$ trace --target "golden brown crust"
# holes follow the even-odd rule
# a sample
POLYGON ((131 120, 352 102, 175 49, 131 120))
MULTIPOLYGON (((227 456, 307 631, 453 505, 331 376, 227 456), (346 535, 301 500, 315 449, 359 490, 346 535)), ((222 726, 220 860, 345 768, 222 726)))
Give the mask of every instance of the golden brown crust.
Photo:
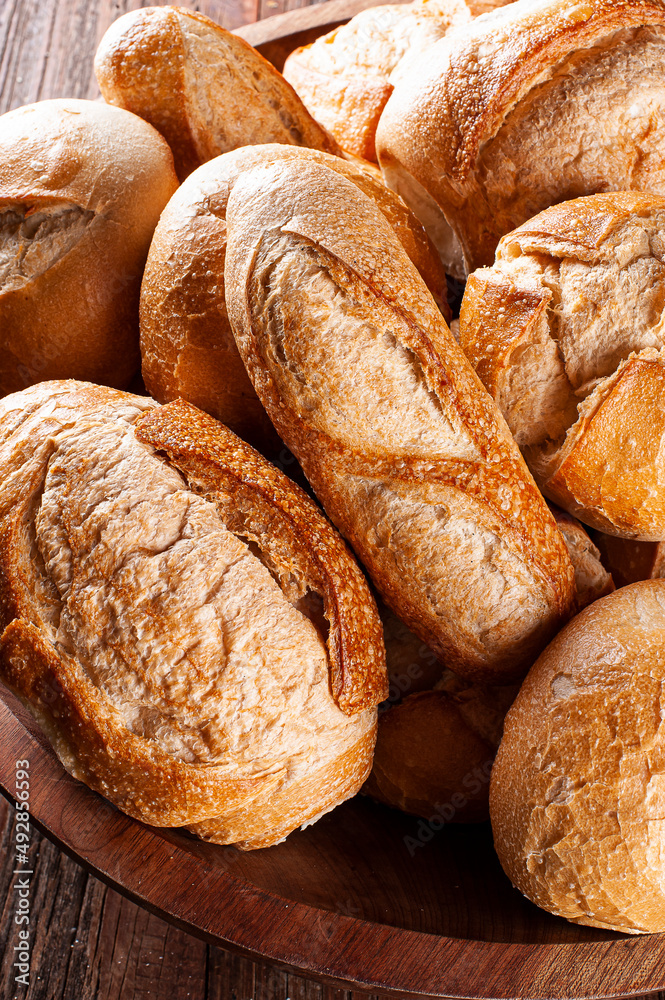
POLYGON ((470 20, 469 8, 462 0, 418 0, 414 3, 372 7, 356 15, 346 24, 319 38, 313 43, 296 49, 286 59, 283 75, 293 86, 317 120, 327 127, 345 150, 376 163, 375 135, 380 116, 406 63, 416 61, 422 52, 453 27, 470 20))
POLYGON ((169 6, 138 9, 124 15, 112 24, 100 44, 95 59, 95 73, 105 101, 130 110, 151 123, 166 139, 173 151, 177 171, 181 181, 200 164, 239 146, 276 142, 306 146, 334 154, 341 152, 334 139, 311 116, 291 86, 271 64, 243 40, 196 11, 169 6))
POLYGON ((460 341, 465 353, 502 411, 543 492, 581 520, 600 531, 651 542, 665 538, 664 486, 659 456, 665 432, 665 365, 662 305, 665 288, 665 198, 637 191, 588 196, 552 207, 501 239, 494 267, 476 271, 468 280, 460 317, 460 341))
POLYGON ((234 151, 203 167, 184 183, 163 214, 155 233, 145 271, 141 297, 141 346, 144 381, 152 395, 161 402, 183 397, 216 417, 266 453, 282 447, 266 414, 259 402, 235 346, 226 311, 224 273, 226 246, 226 205, 232 187, 242 172, 262 163, 283 162, 321 163, 352 181, 374 200, 447 315, 445 274, 435 252, 419 223, 392 192, 356 164, 312 150, 271 144, 234 151))
POLYGON ((146 414, 136 425, 137 438, 166 454, 171 464, 183 473, 191 489, 214 500, 231 531, 255 542, 274 565, 285 589, 292 577, 300 579, 306 588, 323 596, 325 616, 329 623, 328 647, 331 691, 338 707, 349 716, 379 704, 387 696, 387 688, 381 623, 370 599, 363 575, 345 545, 304 492, 227 428, 181 399, 146 414))
POLYGON ((150 241, 161 212, 178 185, 170 152, 162 137, 144 121, 123 111, 93 102, 67 99, 46 101, 16 109, 0 119, 0 396, 46 379, 71 377, 92 379, 115 386, 127 386, 138 367, 138 300, 141 278, 150 241))
POLYGON ((562 539, 490 398, 484 394, 413 268, 373 204, 352 185, 317 163, 295 167, 287 163, 248 171, 235 186, 228 203, 227 306, 239 349, 257 392, 281 436, 296 455, 326 510, 360 555, 386 603, 454 669, 475 678, 514 680, 569 612, 573 598, 573 571, 562 539), (498 564, 505 592, 498 622, 491 577, 498 564), (473 621, 462 623, 456 601, 461 593, 474 609, 473 621), (326 371, 314 366, 314 358, 326 343, 326 371), (345 352, 364 351, 363 367, 345 357, 345 352), (464 552, 475 533, 480 549, 464 552), (413 378, 416 397, 402 385, 413 378), (382 356, 375 371, 371 366, 376 351, 382 356), (420 436, 439 442, 434 446, 418 442, 420 436), (301 353, 300 337, 306 337, 307 352, 301 353), (483 544, 494 554, 485 561, 483 544), (322 379, 329 388, 315 388, 322 379))
POLYGON ((591 605, 569 623, 534 664, 506 718, 503 737, 491 776, 490 807, 495 845, 501 863, 514 884, 536 904, 573 922, 635 934, 665 931, 665 902, 662 842, 663 764, 665 757, 662 690, 665 677, 665 582, 648 581, 625 587, 591 605))
MULTIPOLYGON (((457 243, 449 252, 458 277, 490 262, 499 238, 552 203, 596 191, 625 187, 658 191, 662 189, 662 135, 648 124, 654 120, 652 111, 640 110, 640 99, 613 81, 603 93, 603 121, 598 123, 595 111, 585 113, 584 82, 586 52, 591 60, 605 48, 632 44, 630 32, 643 26, 665 27, 664 0, 596 0, 582 5, 575 0, 550 0, 536 4, 522 0, 474 21, 451 41, 441 40, 427 54, 419 67, 396 88, 384 111, 377 132, 377 152, 389 182, 404 198, 413 180, 427 191, 443 228, 452 227, 457 243), (532 97, 535 102, 528 141, 523 128, 522 161, 528 164, 524 178, 520 172, 523 163, 512 163, 513 146, 495 162, 492 158, 495 147, 532 97), (564 115, 551 137, 537 117, 538 101, 550 98, 564 115), (571 58, 582 89, 572 97, 556 96, 556 74, 562 66, 561 87, 577 85, 563 65, 571 58), (573 137, 583 135, 589 158, 575 157, 573 137), (644 127, 623 121, 628 103, 644 127), (538 140, 531 150, 531 133, 540 135, 540 170, 531 169, 531 161, 538 163, 538 140)), ((642 60, 625 69, 624 85, 653 86, 642 60)), ((588 89, 602 89, 603 72, 597 81, 590 70, 588 89)), ((519 145, 521 127, 517 125, 515 144, 519 145)), ((642 101, 645 107, 652 101, 644 95, 642 101)))
POLYGON ((429 691, 413 694, 380 716, 372 773, 363 788, 364 792, 376 800, 426 819, 434 818, 441 826, 448 822, 482 822, 488 818, 489 777, 495 748, 466 723, 459 710, 454 697, 443 691, 429 691))
POLYGON ((208 839, 250 848, 272 844, 356 792, 369 771, 376 727, 376 706, 387 690, 380 622, 365 580, 340 539, 306 496, 225 428, 181 401, 159 409, 153 401, 82 383, 56 381, 4 398, 0 409, 0 677, 28 704, 69 771, 136 818, 161 825, 188 825, 208 839), (191 603, 191 576, 206 553, 213 553, 201 574, 203 604, 191 603), (321 592, 330 624, 328 638, 310 597, 321 592), (86 605, 90 572, 97 581, 91 606, 86 605), (271 676, 254 675, 265 655, 271 676), (167 506, 147 509, 160 496, 167 506), (169 535, 168 518, 174 518, 175 536, 169 535))

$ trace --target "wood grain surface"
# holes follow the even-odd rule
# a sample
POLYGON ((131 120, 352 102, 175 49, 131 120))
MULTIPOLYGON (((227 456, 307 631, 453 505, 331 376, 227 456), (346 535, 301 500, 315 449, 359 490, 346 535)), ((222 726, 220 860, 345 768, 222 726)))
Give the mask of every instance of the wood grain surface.
MULTIPOLYGON (((32 827, 29 854, 32 871, 30 897, 33 938, 30 987, 16 989, 12 967, 16 937, 13 863, 15 856, 14 809, 0 797, 0 956, 0 1000, 238 1000, 367 1000, 367 995, 336 989, 226 952, 189 935, 123 897, 87 873, 32 827)), ((91 69, 94 51, 107 26, 125 11, 150 4, 129 0, 0 0, 0 111, 50 97, 69 96, 96 99, 99 93, 91 69)), ((311 873, 325 868, 326 878, 320 889, 320 905, 341 912, 381 921, 389 899, 394 898, 398 873, 380 856, 365 860, 369 870, 374 862, 385 871, 379 893, 363 893, 362 878, 352 893, 341 876, 348 866, 342 845, 337 845, 324 822, 313 842, 315 853, 323 846, 326 854, 308 859, 311 873)), ((300 0, 180 0, 181 5, 194 7, 230 29, 307 5, 300 0)), ((461 854, 478 851, 477 882, 486 882, 487 908, 501 912, 501 884, 485 865, 487 830, 452 831, 441 850, 453 847, 461 854)), ((459 924, 464 914, 464 892, 452 893, 457 876, 453 856, 443 885, 434 876, 422 906, 421 929, 434 934, 433 914, 441 914, 438 897, 445 890, 452 901, 449 922, 459 924)), ((574 933, 563 922, 551 932, 538 913, 524 901, 504 926, 518 926, 520 940, 547 941, 554 950, 574 933)), ((239 859, 239 870, 245 863, 267 892, 279 892, 286 877, 298 882, 298 867, 289 862, 288 847, 282 854, 263 852, 263 862, 239 859)), ((363 822, 377 824, 369 806, 361 804, 346 811, 347 841, 363 834, 363 822)), ((249 29, 245 34, 279 65, 285 47, 272 41, 262 26, 249 29)), ((302 11, 299 42, 310 37, 320 19, 319 12, 302 11)), ((349 0, 333 0, 334 20, 343 18, 349 0)), ((414 865, 414 884, 425 885, 428 877, 414 865)), ((552 978, 557 974, 558 949, 552 952, 552 978)), ((665 993, 642 994, 665 1000, 665 993)), ((581 985, 589 970, 579 969, 581 985)), ((315 882, 307 892, 316 892, 315 882)))

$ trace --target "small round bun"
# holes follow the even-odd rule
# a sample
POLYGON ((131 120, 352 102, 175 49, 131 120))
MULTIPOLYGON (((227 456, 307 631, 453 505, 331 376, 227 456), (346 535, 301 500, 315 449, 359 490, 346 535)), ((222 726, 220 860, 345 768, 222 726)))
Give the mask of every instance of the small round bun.
POLYGON ((129 112, 95 102, 68 99, 46 101, 13 110, 0 118, 0 396, 46 379, 77 378, 120 387, 128 385, 139 364, 138 298, 142 273, 152 235, 162 210, 178 185, 167 142, 148 124, 129 112))
POLYGON ((490 809, 496 849, 502 865, 512 882, 534 903, 573 922, 635 934, 665 931, 665 854, 663 850, 665 790, 665 580, 649 580, 620 589, 585 609, 558 635, 533 666, 505 720, 504 734, 491 776, 490 809))

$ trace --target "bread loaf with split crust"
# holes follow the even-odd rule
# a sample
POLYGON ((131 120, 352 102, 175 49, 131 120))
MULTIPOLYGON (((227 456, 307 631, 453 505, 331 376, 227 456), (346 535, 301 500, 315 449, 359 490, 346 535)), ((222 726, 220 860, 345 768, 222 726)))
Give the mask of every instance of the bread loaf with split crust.
POLYGON ((422 227, 396 196, 361 168, 340 158, 312 150, 271 144, 235 150, 204 165, 186 180, 167 207, 154 234, 141 290, 141 345, 143 378, 149 391, 160 403, 183 397, 216 417, 264 452, 279 451, 281 444, 252 386, 237 350, 226 312, 224 273, 226 246, 226 206, 232 187, 244 171, 264 163, 321 163, 351 181, 375 201, 447 316, 445 273, 422 227))
POLYGON ((139 289, 150 242, 161 212, 178 185, 168 145, 150 125, 128 112, 90 101, 66 99, 45 101, 17 109, 0 117, 0 396, 46 379, 72 377, 93 380, 120 387, 127 386, 139 367, 139 289))
POLYGON ((180 180, 201 164, 236 147, 273 142, 309 147, 331 153, 341 152, 333 137, 313 119, 298 96, 278 71, 249 44, 200 13, 182 8, 166 6, 144 8, 129 12, 113 22, 100 43, 95 58, 95 74, 105 101, 131 111, 153 124, 171 146, 180 180))
POLYGON ((0 678, 24 700, 44 729, 68 771, 136 818, 160 826, 187 826, 205 839, 252 848, 271 845, 355 793, 370 770, 376 730, 376 706, 387 692, 381 625, 363 576, 345 545, 308 497, 227 429, 185 402, 160 408, 152 400, 82 383, 56 381, 5 398, 0 405, 0 678))
POLYGON ((585 523, 607 533, 647 541, 665 540, 665 480, 660 456, 665 438, 665 337, 663 319, 665 288, 665 198, 645 193, 619 192, 586 197, 553 206, 502 239, 493 268, 479 269, 468 279, 460 319, 460 344, 503 413, 542 491, 585 523))
POLYGON ((450 273, 460 279, 478 267, 491 264, 500 238, 552 204, 591 193, 626 189, 662 192, 665 188, 665 92, 660 84, 665 70, 665 0, 519 0, 473 21, 463 30, 436 43, 396 87, 381 116, 376 139, 378 158, 387 181, 424 222, 450 273))
POLYGON ((573 608, 574 574, 563 540, 496 408, 475 377, 418 274, 375 204, 351 183, 323 165, 282 163, 248 171, 235 183, 227 208, 226 298, 229 317, 248 375, 279 434, 296 456, 325 509, 356 550, 387 605, 453 669, 469 678, 506 683, 519 677, 573 608))

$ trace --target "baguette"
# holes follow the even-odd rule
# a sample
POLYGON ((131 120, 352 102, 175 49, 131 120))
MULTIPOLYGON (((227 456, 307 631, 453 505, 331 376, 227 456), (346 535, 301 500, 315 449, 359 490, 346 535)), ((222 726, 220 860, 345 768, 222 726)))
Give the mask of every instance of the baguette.
POLYGON ((119 387, 127 386, 139 367, 139 288, 150 241, 161 212, 178 185, 168 145, 151 126, 130 113, 89 101, 67 99, 46 101, 17 109, 0 117, 0 396, 46 379, 69 377, 92 379, 119 387))
POLYGON ((370 770, 376 730, 376 706, 388 693, 380 621, 364 578, 342 541, 305 494, 221 424, 182 401, 160 408, 152 400, 83 383, 54 381, 0 400, 0 679, 16 692, 41 724, 67 770, 134 818, 161 826, 187 826, 204 839, 249 848, 270 846, 355 793, 370 770))
POLYGON ((455 671, 476 681, 508 683, 518 678, 571 611, 574 599, 573 571, 563 540, 496 408, 475 377, 418 274, 375 204, 350 182, 320 163, 282 163, 246 171, 233 187, 227 207, 228 242, 225 269, 228 314, 241 356, 258 395, 283 440, 296 456, 324 508, 360 557, 386 604, 455 671))
POLYGON ((279 440, 251 384, 237 351, 228 320, 225 301, 224 264, 226 249, 226 206, 231 189, 242 172, 264 163, 323 164, 354 183, 376 203, 441 306, 447 311, 445 273, 420 224, 393 193, 362 169, 342 159, 316 151, 271 144, 235 150, 203 166, 185 181, 166 209, 155 232, 146 267, 141 294, 141 345, 143 376, 149 392, 161 402, 183 397, 225 423, 265 453, 280 451, 279 440))
POLYGON ((336 154, 341 151, 332 136, 313 119, 298 96, 277 70, 243 39, 229 32, 199 12, 166 6, 142 8, 128 13, 115 20, 101 40, 95 58, 95 74, 105 101, 129 110, 151 123, 165 138, 173 152, 177 172, 181 182, 196 167, 221 154, 241 146, 268 143, 296 144, 336 154))
POLYGON ((665 337, 663 333, 663 299, 665 295, 665 197, 637 192, 620 192, 583 197, 548 209, 501 240, 493 268, 476 270, 467 283, 460 318, 460 343, 480 377, 502 411, 543 493, 584 522, 606 533, 646 541, 665 539, 665 476, 659 456, 665 440, 665 337))
POLYGON ((431 47, 411 74, 400 81, 383 111, 376 135, 378 159, 387 181, 423 221, 449 272, 459 279, 480 266, 490 265, 500 238, 552 204, 587 194, 628 188, 660 193, 665 190, 665 93, 660 82, 665 72, 665 0, 520 0, 477 20, 431 47))

